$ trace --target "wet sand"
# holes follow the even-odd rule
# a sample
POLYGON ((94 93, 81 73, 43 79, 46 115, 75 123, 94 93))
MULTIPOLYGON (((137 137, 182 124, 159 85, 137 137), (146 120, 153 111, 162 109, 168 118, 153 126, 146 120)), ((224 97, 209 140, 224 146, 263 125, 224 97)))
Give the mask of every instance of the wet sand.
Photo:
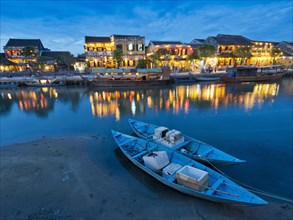
POLYGON ((18 144, 2 147, 0 157, 1 165, 0 181, 1 220, 35 219, 78 219, 82 220, 109 219, 218 219, 248 219, 252 220, 283 219, 293 219, 293 206, 285 203, 276 203, 270 202, 267 206, 255 207, 237 206, 215 203, 188 196, 166 187, 134 167, 123 156, 118 150, 106 153, 103 147, 106 138, 98 137, 65 137, 45 138, 31 142, 18 144), (88 151, 96 151, 97 159, 94 163, 88 156, 88 151))

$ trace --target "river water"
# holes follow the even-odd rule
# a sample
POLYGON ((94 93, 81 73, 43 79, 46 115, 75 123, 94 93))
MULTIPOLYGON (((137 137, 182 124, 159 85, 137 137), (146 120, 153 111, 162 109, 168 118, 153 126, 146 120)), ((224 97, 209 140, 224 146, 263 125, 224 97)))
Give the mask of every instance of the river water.
MULTIPOLYGON (((117 152, 117 147, 111 135, 111 129, 126 133, 132 134, 127 118, 131 118, 176 129, 187 135, 208 143, 238 158, 247 160, 246 164, 219 168, 228 175, 241 182, 268 192, 287 197, 293 198, 293 143, 292 138, 293 128, 293 79, 282 79, 282 81, 267 83, 224 84, 218 83, 204 83, 175 85, 163 87, 145 88, 103 89, 74 86, 49 88, 20 88, 0 89, 0 100, 1 146, 32 140, 43 137, 49 137, 71 135, 100 136, 105 139, 105 153, 113 155, 112 159, 121 163, 121 159, 117 152)), ((91 151, 89 156, 95 161, 95 152, 91 151)))

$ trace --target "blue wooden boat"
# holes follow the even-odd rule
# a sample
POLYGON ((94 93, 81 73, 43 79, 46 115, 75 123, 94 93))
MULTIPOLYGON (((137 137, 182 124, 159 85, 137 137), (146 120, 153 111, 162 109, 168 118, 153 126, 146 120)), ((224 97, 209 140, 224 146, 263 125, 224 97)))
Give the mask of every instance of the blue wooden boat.
POLYGON ((200 162, 207 163, 207 164, 211 163, 215 165, 227 165, 238 164, 246 162, 245 160, 241 160, 222 151, 210 145, 190 137, 186 135, 181 134, 181 132, 175 130, 171 130, 165 127, 155 125, 135 120, 129 119, 129 123, 136 135, 142 138, 168 147, 173 150, 177 151, 187 156, 200 162))
POLYGON ((162 183, 174 189, 186 194, 203 199, 209 200, 214 202, 218 202, 245 205, 265 205, 268 203, 237 184, 221 174, 204 165, 169 148, 140 138, 120 133, 112 130, 112 134, 116 142, 121 150, 129 160, 131 160, 134 164, 153 177, 162 183))

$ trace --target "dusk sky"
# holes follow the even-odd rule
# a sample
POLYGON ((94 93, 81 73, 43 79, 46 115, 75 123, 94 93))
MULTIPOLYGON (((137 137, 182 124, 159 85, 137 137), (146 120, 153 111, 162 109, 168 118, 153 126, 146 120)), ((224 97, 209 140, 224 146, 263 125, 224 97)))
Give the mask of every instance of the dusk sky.
POLYGON ((54 50, 69 51, 75 55, 83 52, 85 36, 109 36, 113 34, 140 35, 145 36, 147 45, 150 40, 174 40, 188 43, 195 38, 205 38, 219 34, 226 34, 241 35, 253 40, 276 41, 292 41, 293 36, 292 29, 292 16, 293 1, 267 1, 263 0, 251 1, 247 0, 239 1, 205 1, 189 0, 151 1, 147 0, 141 1, 136 0, 132 1, 65 1, 53 0, 49 1, 43 0, 1 0, 1 24, 0 29, 1 53, 9 38, 32 39, 41 39, 45 47, 54 50))

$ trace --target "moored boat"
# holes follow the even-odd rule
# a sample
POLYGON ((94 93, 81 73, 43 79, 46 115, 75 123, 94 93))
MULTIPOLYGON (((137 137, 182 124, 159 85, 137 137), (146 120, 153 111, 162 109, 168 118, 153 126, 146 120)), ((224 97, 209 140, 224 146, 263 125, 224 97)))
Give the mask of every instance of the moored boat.
POLYGON ((282 65, 271 65, 269 66, 259 66, 257 72, 259 73, 274 74, 279 73, 283 73, 285 71, 282 65))
POLYGON ((129 119, 129 123, 134 132, 140 137, 159 144, 169 147, 169 148, 187 156, 200 162, 208 163, 212 163, 216 165, 226 165, 239 164, 245 162, 245 160, 241 160, 222 151, 210 145, 191 137, 184 135, 180 132, 176 130, 172 130, 165 127, 155 125, 131 119, 129 119))
POLYGON ((0 88, 11 88, 18 87, 20 84, 16 82, 2 82, 4 83, 0 82, 0 88))
POLYGON ((227 83, 231 83, 248 82, 268 81, 271 81, 280 79, 284 76, 282 72, 270 73, 272 72, 258 72, 258 68, 256 67, 248 67, 242 66, 244 67, 235 67, 227 69, 227 75, 221 77, 221 80, 227 83))
POLYGON ((220 81, 221 79, 221 77, 219 76, 208 75, 204 76, 195 76, 195 79, 198 81, 220 81))
POLYGON ((106 78, 96 78, 88 82, 88 84, 92 86, 105 87, 118 87, 137 86, 157 86, 168 85, 172 83, 173 83, 173 79, 150 79, 148 80, 136 79, 110 78, 112 79, 106 78))
POLYGON ((66 84, 64 80, 55 79, 51 80, 47 79, 33 79, 33 80, 25 82, 24 83, 25 86, 42 87, 50 87, 61 86, 65 86, 66 84))
POLYGON ((141 86, 158 86, 167 85, 173 83, 173 79, 170 76, 170 67, 161 67, 163 68, 143 69, 134 69, 130 70, 122 69, 104 70, 104 71, 99 70, 100 72, 95 75, 90 79, 83 77, 83 79, 87 81, 88 85, 100 87, 118 87, 141 86))
POLYGON ((113 136, 118 146, 128 159, 141 169, 162 183, 174 189, 186 194, 199 198, 217 202, 245 205, 266 205, 267 202, 240 186, 223 175, 179 153, 161 145, 154 143, 135 137, 120 133, 112 130, 113 136))

